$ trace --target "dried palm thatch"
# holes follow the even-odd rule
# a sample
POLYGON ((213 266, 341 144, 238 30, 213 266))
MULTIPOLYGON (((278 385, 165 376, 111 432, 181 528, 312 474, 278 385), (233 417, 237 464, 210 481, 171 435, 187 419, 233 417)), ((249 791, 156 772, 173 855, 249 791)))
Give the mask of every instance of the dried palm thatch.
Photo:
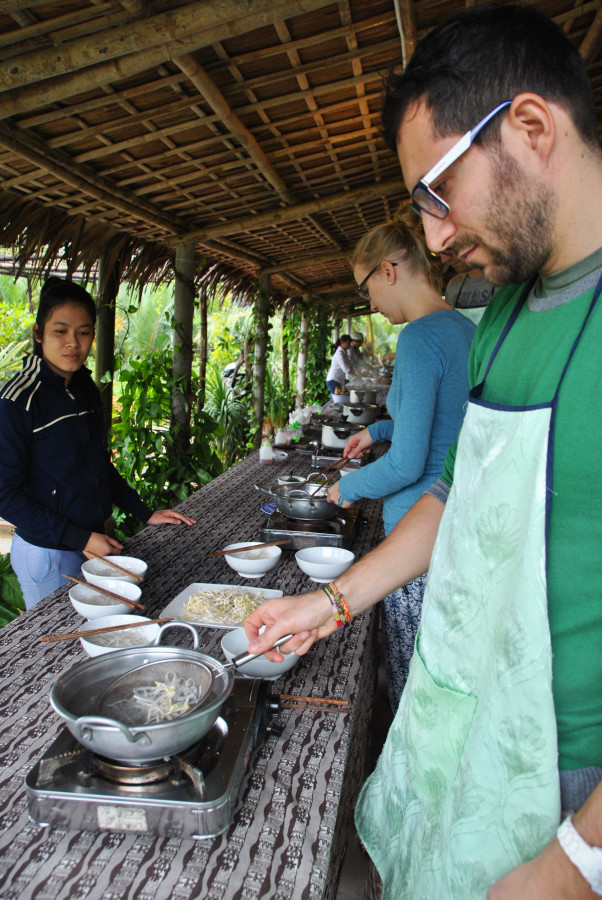
MULTIPOLYGON (((261 273, 269 274, 274 301, 313 296, 351 315, 366 310, 354 295, 348 253, 365 229, 391 216, 405 193, 396 160, 378 135, 381 86, 391 60, 409 57, 419 36, 451 13, 477 0, 219 0, 5 0, 0 5, 0 245, 14 247, 18 272, 33 267, 41 274, 62 259, 70 270, 92 271, 100 255, 114 262, 124 278, 140 283, 173 277, 174 248, 182 243, 195 244, 198 284, 213 288, 222 283, 242 301, 252 296, 261 273)), ((588 63, 597 97, 602 85, 598 47, 602 18, 599 0, 537 0, 539 5, 563 26, 588 63)))

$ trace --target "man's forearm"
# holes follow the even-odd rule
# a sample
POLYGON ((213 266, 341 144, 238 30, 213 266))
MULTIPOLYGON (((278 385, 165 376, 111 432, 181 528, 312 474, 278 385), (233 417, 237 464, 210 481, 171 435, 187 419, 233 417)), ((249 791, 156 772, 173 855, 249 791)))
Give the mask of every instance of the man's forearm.
POLYGON ((408 512, 384 541, 336 580, 337 586, 344 596, 354 616, 393 591, 427 571, 444 507, 442 503, 426 493, 408 512))

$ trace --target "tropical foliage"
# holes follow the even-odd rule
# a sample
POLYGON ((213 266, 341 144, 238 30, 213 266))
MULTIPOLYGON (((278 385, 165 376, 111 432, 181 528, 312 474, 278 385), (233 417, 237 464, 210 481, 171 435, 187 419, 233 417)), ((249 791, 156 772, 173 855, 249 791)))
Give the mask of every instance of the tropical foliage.
POLYGON ((17 578, 10 565, 10 558, 7 553, 6 555, 0 555, 0 628, 16 617, 25 610, 22 593, 17 578))
MULTIPOLYGON (((222 462, 212 445, 214 435, 219 434, 221 427, 203 411, 192 416, 189 450, 184 454, 172 452, 177 436, 170 427, 170 401, 174 383, 169 356, 156 350, 141 358, 128 360, 127 367, 121 366, 119 370, 120 395, 118 401, 121 412, 112 429, 112 447, 115 465, 124 477, 138 492, 146 504, 153 509, 165 508, 184 499, 222 471, 222 462)), ((123 537, 132 534, 139 526, 123 515, 118 515, 117 523, 123 537)))

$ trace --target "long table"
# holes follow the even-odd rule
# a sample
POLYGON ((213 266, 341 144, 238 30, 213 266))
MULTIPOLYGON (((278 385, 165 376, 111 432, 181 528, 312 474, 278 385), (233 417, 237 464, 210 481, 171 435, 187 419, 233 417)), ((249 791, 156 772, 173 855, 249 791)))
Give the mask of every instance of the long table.
MULTIPOLYGON (((0 725, 0 900, 188 900, 195 897, 211 900, 331 898, 335 896, 353 809, 362 780, 362 764, 374 691, 377 659, 375 614, 371 610, 357 617, 347 628, 320 642, 286 675, 274 683, 276 691, 289 694, 337 697, 350 702, 350 713, 283 708, 280 715, 281 737, 269 736, 251 755, 231 827, 222 836, 200 841, 133 833, 43 828, 29 820, 23 779, 64 725, 48 702, 51 686, 63 671, 86 658, 78 642, 41 643, 41 635, 75 630, 83 624, 62 588, 0 631, 0 675, 2 714, 0 725)), ((287 461, 263 467, 256 452, 183 502, 177 509, 197 519, 197 526, 148 527, 129 541, 124 552, 145 559, 149 567, 142 594, 148 616, 158 615, 177 594, 193 582, 248 584, 281 589, 287 594, 303 593, 316 587, 297 567, 292 552, 283 552, 280 564, 259 582, 247 582, 230 569, 223 558, 204 559, 204 554, 235 540, 257 540, 264 517, 254 483, 276 480, 278 473, 308 474, 309 460, 290 449, 287 461)), ((380 502, 363 501, 361 509, 365 523, 352 549, 360 557, 382 539, 380 502)), ((201 649, 220 656, 219 632, 200 628, 201 649)))

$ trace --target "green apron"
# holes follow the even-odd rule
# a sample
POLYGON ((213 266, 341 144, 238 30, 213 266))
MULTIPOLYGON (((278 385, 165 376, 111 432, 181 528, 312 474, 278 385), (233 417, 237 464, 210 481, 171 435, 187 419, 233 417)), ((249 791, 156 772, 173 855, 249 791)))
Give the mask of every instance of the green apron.
POLYGON ((560 385, 602 287, 601 279, 550 404, 515 408, 482 401, 482 390, 490 367, 527 298, 528 286, 493 351, 483 382, 472 391, 458 445, 453 483, 443 516, 430 565, 420 628, 406 686, 376 769, 363 788, 356 811, 357 829, 383 880, 383 900, 484 900, 488 886, 521 862, 538 854, 554 835, 560 819, 560 799, 557 763, 557 732, 551 683, 552 659, 546 596, 546 533, 551 487, 554 416, 560 385))

